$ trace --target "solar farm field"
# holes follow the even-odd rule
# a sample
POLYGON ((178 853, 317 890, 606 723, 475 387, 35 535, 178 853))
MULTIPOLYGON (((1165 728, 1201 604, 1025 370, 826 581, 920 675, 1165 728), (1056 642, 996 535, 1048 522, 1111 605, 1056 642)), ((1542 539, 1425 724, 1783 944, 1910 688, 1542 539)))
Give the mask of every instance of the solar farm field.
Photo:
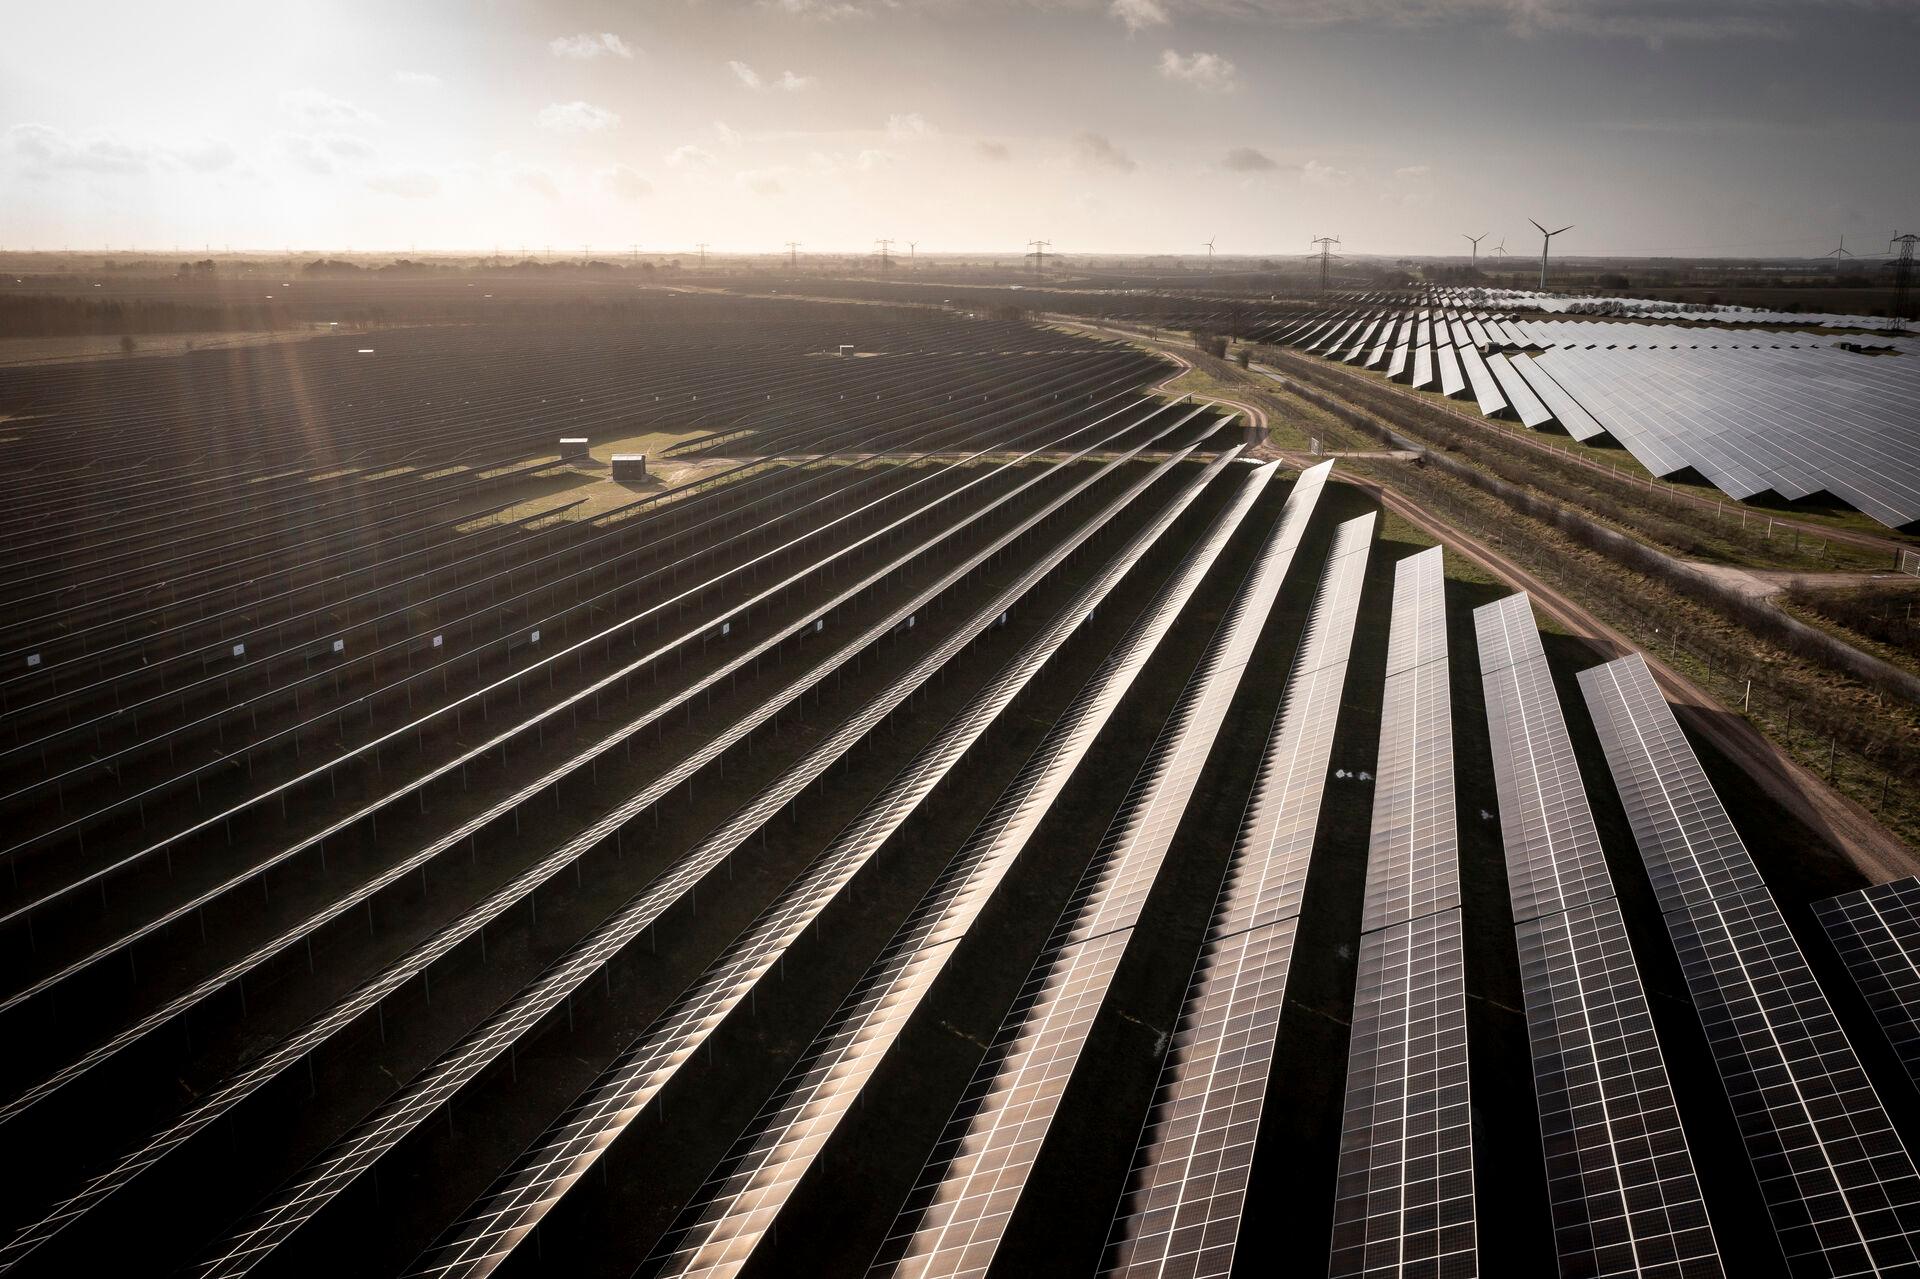
MULTIPOLYGON (((1875 1275, 1920 1270, 1920 1097, 1912 1082, 1912 903, 1862 875, 1674 717, 1638 654, 1597 658, 1443 549, 1412 542, 1330 461, 1299 470, 1272 456, 1231 407, 1156 391, 1177 369, 1133 346, 976 311, 686 293, 501 298, 383 292, 383 324, 257 347, 0 368, 0 860, 0 1272, 12 1275, 1875 1275)), ((339 285, 300 320, 373 300, 339 285)), ((1383 313, 1339 354, 1397 335, 1383 313)))

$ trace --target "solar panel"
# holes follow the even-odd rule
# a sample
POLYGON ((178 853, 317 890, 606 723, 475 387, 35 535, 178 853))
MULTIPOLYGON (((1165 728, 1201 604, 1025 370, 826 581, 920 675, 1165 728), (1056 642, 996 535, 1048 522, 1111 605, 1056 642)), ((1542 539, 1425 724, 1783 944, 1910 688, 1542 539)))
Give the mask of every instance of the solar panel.
POLYGON ((1329 1276, 1430 1275, 1461 1279, 1477 1274, 1475 1204, 1468 1077, 1462 919, 1457 907, 1366 933, 1361 940, 1348 1069, 1329 1276))
POLYGON ((1718 1253, 1618 902, 1603 900, 1523 921, 1516 928, 1557 1254, 1564 1274, 1722 1274, 1718 1253), (1663 1271, 1656 1262, 1680 1264, 1663 1271))
POLYGON ((1460 356, 1454 347, 1444 345, 1435 348, 1434 356, 1440 382, 1441 393, 1449 398, 1458 398, 1465 395, 1467 384, 1461 368, 1460 356))
POLYGON ((1498 382, 1514 415, 1529 429, 1535 429, 1553 420, 1553 415, 1526 381, 1516 370, 1505 354, 1496 353, 1486 357, 1486 364, 1498 382))
POLYGON ((1435 379, 1435 370, 1434 347, 1423 343, 1414 349, 1413 370, 1409 383, 1413 389, 1432 389, 1435 379))
POLYGON ((1749 497, 1770 489, 1790 499, 1829 491, 1890 526, 1920 518, 1920 452, 1915 449, 1913 425, 1920 412, 1920 373, 1898 361, 1866 360, 1835 348, 1775 349, 1771 343, 1765 349, 1553 351, 1539 358, 1577 401, 1656 475, 1692 466, 1733 497, 1749 497))
MULTIPOLYGON (((306 1228, 330 1201, 372 1170, 413 1131, 438 1114, 549 1017, 708 876, 715 873, 747 839, 919 687, 937 666, 987 629, 1063 555, 1063 543, 934 648, 875 699, 831 733, 791 769, 757 793, 726 822, 546 970, 538 978, 318 1158, 221 1246, 206 1273, 226 1276, 246 1273, 306 1228)), ((881 638, 934 596, 941 580, 955 579, 1086 487, 1085 478, 965 559, 892 613, 874 622, 856 643, 860 648, 881 638)), ((553 855, 576 856, 635 815, 632 798, 553 855)), ((480 910, 430 940, 424 950, 437 956, 480 910)), ((404 963, 368 986, 379 990, 414 973, 404 963)), ((635 798, 658 799, 659 781, 635 798)), ((284 1046, 268 1060, 285 1058, 284 1046)))
POLYGON ((1488 368, 1478 349, 1471 344, 1458 348, 1458 356, 1479 409, 1484 416, 1495 416, 1507 409, 1508 404, 1495 377, 1488 368))
MULTIPOLYGON (((170 1163, 277 1080, 295 1069, 334 1037, 377 1013, 388 996, 407 986, 543 880, 606 839, 646 806, 674 787, 664 778, 593 823, 585 832, 502 887, 480 905, 353 990, 320 1017, 258 1057, 191 1106, 169 1126, 129 1152, 0 1249, 0 1270, 75 1229, 103 1204, 170 1163)), ((526 1008, 490 1027, 490 1038, 473 1040, 449 1071, 477 1070, 485 1054, 537 1022, 538 1012, 526 1008)), ((438 1098, 416 1096, 411 1106, 385 1117, 378 1140, 397 1141, 403 1124, 416 1123, 438 1098)), ((358 1159, 374 1158, 373 1137, 363 1133, 354 1158, 318 1169, 335 1187, 357 1175, 358 1159)), ((555 976, 556 983, 584 979, 595 957, 585 952, 571 957, 572 966, 555 976)), ((662 886, 663 894, 680 890, 703 870, 685 862, 662 886)), ((984 548, 954 567, 931 589, 942 590, 961 579, 970 560, 986 561, 984 548)), ((870 628, 866 643, 886 632, 898 618, 899 612, 870 628)), ((277 1235, 298 1214, 290 1211, 270 1224, 277 1235)), ((718 737, 678 768, 717 748, 718 737)), ((948 534, 973 522, 976 510, 948 529, 948 534)), ((921 594, 901 608, 902 614, 932 596, 921 594)), ((937 543, 922 543, 904 553, 910 557, 937 543)), ((784 705, 777 695, 767 706, 784 705)), ((853 650, 841 649, 843 661, 853 650)))
POLYGON ((1442 550, 1435 546, 1398 562, 1391 620, 1362 929, 1368 932, 1459 905, 1452 748, 1442 550))
MULTIPOLYGON (((876 1258, 875 1270, 904 1269, 919 1275, 955 1274, 984 1268, 1005 1231, 1145 903, 1293 556, 1300 529, 1278 530, 1189 683, 1040 959, 876 1258)), ((1344 524, 1335 544, 1371 535, 1372 515, 1344 524)), ((1256 927, 1267 901, 1261 897, 1247 919, 1225 914, 1239 931, 1256 927)))
POLYGON ((1225 1275, 1230 1273, 1277 1035, 1300 903, 1312 853, 1375 518, 1369 515, 1342 524, 1276 720, 1155 1100, 1139 1141, 1128 1185, 1109 1236, 1107 1270, 1135 1279, 1163 1275, 1225 1275))
MULTIPOLYGON (((907 766, 811 866, 593 1086, 444 1236, 416 1273, 448 1276, 499 1263, 625 1130, 648 1113, 651 1102, 733 1008, 746 999, 791 943, 899 827, 930 790, 1150 546, 1221 468, 1217 458, 1076 595, 1075 601, 1025 647, 941 734, 907 766)), ((1239 496, 1223 526, 1230 529, 1272 472, 1263 469, 1239 496)), ((1046 558, 1054 562, 1084 539, 1074 537, 1046 558)), ((1114 508, 1137 496, 1137 485, 1118 496, 1114 508)), ((1167 469, 1164 464, 1142 480, 1148 484, 1167 469)))
MULTIPOLYGON (((666 1275, 726 1273, 768 1230, 847 1112, 860 1102, 865 1082, 904 1029, 1085 752, 1252 504, 1258 485, 1241 495, 1069 708, 955 859, 838 1011, 654 1254, 666 1275)), ((1332 463, 1322 463, 1302 475, 1288 501, 1275 541, 1291 549, 1313 509, 1332 463)))
POLYGON ((1910 1077, 1920 1084, 1920 878, 1910 877, 1840 895, 1814 904, 1816 914, 1910 1077))
POLYGON ((1556 1247, 1563 1274, 1720 1275, 1718 1255, 1641 984, 1527 595, 1517 593, 1475 610, 1475 620, 1521 970, 1556 1247))
POLYGON ((1459 894, 1442 550, 1435 547, 1399 561, 1396 570, 1367 877, 1329 1273, 1333 1276, 1437 1274, 1462 1279, 1477 1273, 1462 925, 1459 894))
POLYGON ((1606 435, 1606 428, 1597 421, 1529 355, 1514 355, 1510 362, 1550 410, 1554 420, 1576 440, 1585 441, 1606 435))
POLYGON ((1580 682, 1737 1120, 1783 1251, 1794 1273, 1829 1275, 1912 1273, 1920 1264, 1920 1177, 1760 875, 1642 658, 1634 654, 1581 673, 1580 682))

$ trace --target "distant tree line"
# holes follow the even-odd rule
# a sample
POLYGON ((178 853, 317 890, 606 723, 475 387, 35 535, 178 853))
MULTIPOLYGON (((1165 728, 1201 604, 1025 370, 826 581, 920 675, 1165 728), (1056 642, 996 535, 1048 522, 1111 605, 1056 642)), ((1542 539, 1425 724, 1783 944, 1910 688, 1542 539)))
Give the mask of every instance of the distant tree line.
POLYGON ((94 299, 39 295, 16 296, 0 294, 0 337, 104 336, 193 332, 272 330, 288 326, 290 320, 280 308, 270 305, 240 304, 199 304, 147 299, 94 299))

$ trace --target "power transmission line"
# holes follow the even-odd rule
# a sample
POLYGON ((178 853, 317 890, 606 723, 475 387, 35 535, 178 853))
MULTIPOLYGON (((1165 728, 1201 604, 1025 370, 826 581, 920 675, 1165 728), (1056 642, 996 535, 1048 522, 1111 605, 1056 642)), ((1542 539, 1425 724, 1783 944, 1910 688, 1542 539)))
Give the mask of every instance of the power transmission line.
POLYGON ((1313 239, 1310 243, 1319 247, 1320 267, 1319 291, 1323 294, 1327 291, 1329 279, 1330 264, 1333 246, 1341 243, 1338 237, 1324 236, 1313 239))
POLYGON ((1920 234, 1907 233, 1895 236, 1890 240, 1889 253, 1897 252, 1895 283, 1895 298, 1893 312, 1895 320, 1903 324, 1908 317, 1908 301, 1915 244, 1920 240, 1920 234))

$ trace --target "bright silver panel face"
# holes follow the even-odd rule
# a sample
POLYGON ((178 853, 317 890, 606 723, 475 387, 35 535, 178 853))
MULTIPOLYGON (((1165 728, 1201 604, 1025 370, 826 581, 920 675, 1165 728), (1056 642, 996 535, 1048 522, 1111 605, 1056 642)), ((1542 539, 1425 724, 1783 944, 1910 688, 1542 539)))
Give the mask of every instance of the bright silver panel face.
POLYGON ((1159 1088, 1110 1237, 1107 1267, 1127 1276, 1226 1275, 1230 1269, 1277 1039, 1295 928, 1313 848, 1371 540, 1373 519, 1367 515, 1340 528, 1263 763, 1159 1088))
POLYGON ((1817 982, 1643 658, 1634 654, 1581 673, 1580 681, 1695 1004, 1781 1245, 1795 1274, 1856 1275, 1909 1272, 1920 1263, 1920 1177, 1817 982))
MULTIPOLYGON (((1171 715, 1042 956, 881 1250, 875 1271, 916 1275, 978 1274, 990 1262, 1020 1197, 1128 943, 1290 565, 1307 521, 1290 505, 1171 715)), ((1347 559, 1363 558, 1374 522, 1370 514, 1341 526, 1334 551, 1359 546, 1347 559)), ((1262 897, 1242 911, 1217 911, 1216 930, 1257 928, 1267 905, 1262 897)), ((1269 848, 1294 848, 1277 827, 1269 848)), ((1252 883, 1269 883, 1264 863, 1252 883)))
POLYGON ((1564 1274, 1718 1276, 1722 1268, 1641 983, 1528 597, 1518 593, 1477 609, 1475 617, 1534 1070, 1556 1245, 1564 1274))

